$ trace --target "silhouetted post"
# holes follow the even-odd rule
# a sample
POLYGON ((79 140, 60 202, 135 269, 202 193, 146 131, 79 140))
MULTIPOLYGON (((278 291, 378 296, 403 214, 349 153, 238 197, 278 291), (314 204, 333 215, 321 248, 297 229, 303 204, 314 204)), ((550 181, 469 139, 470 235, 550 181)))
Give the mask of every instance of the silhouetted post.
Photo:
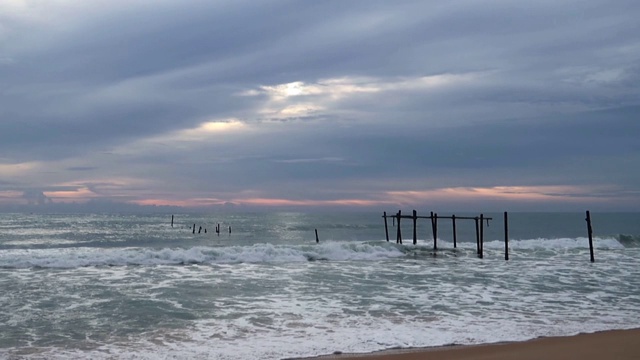
POLYGON ((195 229, 196 225, 194 222, 193 227, 192 234, 195 234, 195 229))
POLYGON ((316 243, 320 243, 319 242, 318 232, 316 228, 315 231, 316 243))
POLYGON ((508 216, 506 210, 504 213, 504 230, 505 250, 505 260, 509 260, 508 247, 508 216))
POLYGON ((207 229, 205 227, 204 231, 205 235, 207 233, 207 229))
POLYGON ((171 220, 171 226, 173 229, 174 225, 174 215, 172 215, 171 220))
POLYGON ((388 226, 387 221, 387 219, 386 210, 383 215, 385 227, 385 231, 386 241, 389 242, 388 226))
POLYGON ((434 250, 437 250, 437 213, 433 213, 432 218, 433 234, 434 246, 434 250))
POLYGON ((202 226, 200 226, 198 232, 198 234, 200 234, 202 229, 202 226))
POLYGON ((399 210, 397 214, 397 242, 398 244, 402 244, 402 239, 400 222, 401 218, 401 210, 399 210))
POLYGON ((593 234, 592 226, 591 224, 590 211, 586 211, 586 217, 588 232, 589 243, 590 251, 590 256, 591 262, 595 262, 593 244, 592 236, 593 234))
POLYGON ((476 217, 474 218, 475 222, 476 240, 477 244, 477 253, 479 256, 480 252, 480 245, 479 230, 478 217, 476 217))
POLYGON ((228 231, 229 229, 229 234, 231 234, 231 226, 229 226, 228 231))
POLYGON ((216 232, 219 237, 220 234, 220 224, 218 223, 216 227, 216 232))
POLYGON ((417 211, 415 210, 413 210, 413 244, 416 245, 417 243, 417 211))
POLYGON ((484 218, 483 214, 480 214, 480 240, 479 244, 480 244, 479 250, 480 248, 479 257, 482 258, 483 258, 483 244, 484 230, 483 232, 484 224, 484 218))
POLYGON ((452 215, 452 219, 453 233, 453 240, 454 248, 458 247, 457 246, 457 242, 456 227, 456 220, 455 215, 452 215))

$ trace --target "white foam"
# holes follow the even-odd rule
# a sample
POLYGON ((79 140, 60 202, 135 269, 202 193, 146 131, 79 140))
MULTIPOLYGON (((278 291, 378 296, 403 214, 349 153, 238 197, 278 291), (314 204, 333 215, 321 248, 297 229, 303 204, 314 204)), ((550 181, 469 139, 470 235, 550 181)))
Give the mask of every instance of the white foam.
POLYGON ((257 244, 250 246, 209 247, 199 246, 188 248, 164 248, 160 249, 144 248, 80 248, 34 249, 13 249, 0 251, 0 267, 22 268, 29 267, 58 268, 71 268, 89 266, 155 265, 184 264, 200 263, 209 264, 236 263, 264 263, 305 262, 311 260, 373 260, 403 256, 402 248, 381 243, 377 244, 367 244, 348 242, 328 242, 318 245, 287 245, 257 244))

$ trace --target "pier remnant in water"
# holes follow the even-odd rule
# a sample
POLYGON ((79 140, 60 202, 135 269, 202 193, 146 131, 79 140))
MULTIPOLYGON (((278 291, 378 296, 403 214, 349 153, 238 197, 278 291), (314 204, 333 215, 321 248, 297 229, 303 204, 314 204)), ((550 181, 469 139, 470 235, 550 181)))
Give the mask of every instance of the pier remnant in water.
POLYGON ((195 229, 196 225, 194 222, 193 227, 192 234, 195 234, 195 229))
POLYGON ((484 227, 484 221, 486 221, 489 227, 489 221, 494 218, 484 216, 482 213, 480 217, 467 217, 463 216, 457 217, 455 215, 449 216, 438 216, 438 213, 430 212, 430 216, 418 216, 416 210, 413 210, 413 215, 402 215, 401 210, 399 210, 395 215, 389 216, 384 211, 382 217, 385 222, 385 233, 387 241, 389 242, 387 217, 391 217, 393 220, 398 219, 398 225, 396 243, 402 244, 401 224, 400 222, 402 218, 413 219, 413 243, 417 245, 417 219, 430 219, 432 229, 434 244, 434 250, 437 250, 438 219, 451 219, 453 228, 453 237, 454 249, 457 245, 456 220, 474 220, 475 222, 477 249, 477 253, 482 258, 483 246, 483 233, 481 237, 480 222, 484 227))
POLYGON ((174 215, 172 215, 171 220, 171 226, 173 229, 174 225, 174 215))
POLYGON ((396 242, 399 244, 402 244, 402 239, 400 221, 402 216, 401 214, 401 210, 399 210, 397 214, 397 238, 396 242))
POLYGON ((318 232, 317 229, 315 229, 315 233, 316 243, 320 243, 319 242, 318 232))
POLYGON ((456 218, 454 213, 451 218, 452 220, 452 224, 453 230, 452 228, 453 236, 453 241, 454 249, 457 248, 457 243, 456 226, 456 218))
POLYGON ((505 251, 505 260, 509 260, 508 247, 508 215, 506 211, 504 213, 504 231, 505 251))
POLYGON ((479 240, 480 238, 479 245, 479 257, 482 258, 483 258, 483 251, 484 231, 484 215, 482 214, 480 214, 480 235, 479 240))
POLYGON ((586 218, 588 234, 589 243, 590 251, 590 258, 591 262, 595 262, 594 255, 593 242, 592 238, 593 232, 592 228, 590 215, 590 211, 586 210, 586 218))
POLYGON ((388 226, 387 221, 387 216, 386 211, 384 212, 383 213, 384 222, 385 226, 385 231, 386 241, 389 242, 388 226))
POLYGON ((413 219, 412 217, 413 223, 413 245, 416 245, 417 243, 417 213, 415 209, 413 211, 413 219))
POLYGON ((432 230, 434 245, 434 250, 437 250, 437 217, 438 219, 437 213, 431 212, 430 215, 431 213, 430 219, 431 217, 432 230))

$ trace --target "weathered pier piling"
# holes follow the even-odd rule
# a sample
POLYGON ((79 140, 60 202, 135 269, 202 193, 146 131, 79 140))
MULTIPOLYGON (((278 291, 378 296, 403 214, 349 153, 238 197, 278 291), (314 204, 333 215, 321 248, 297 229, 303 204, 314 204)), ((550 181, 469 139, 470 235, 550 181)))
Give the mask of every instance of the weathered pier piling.
POLYGON ((385 233, 386 241, 389 242, 388 225, 387 221, 387 217, 386 210, 383 214, 385 229, 385 233))
POLYGON ((401 244, 402 244, 402 239, 400 221, 402 216, 401 214, 401 210, 399 210, 397 214, 397 238, 396 243, 401 244))
POLYGON ((586 218, 588 234, 590 253, 590 260, 591 262, 595 262, 593 245, 593 241, 592 236, 593 238, 593 232, 591 222, 590 211, 586 210, 586 218))
POLYGON ((482 258, 483 258, 483 252, 484 232, 484 215, 482 214, 480 214, 480 232, 479 253, 479 257, 482 258))
POLYGON ((505 251, 505 260, 509 260, 508 247, 508 215, 506 211, 504 213, 504 231, 505 251))
POLYGON ((417 236, 418 232, 417 223, 417 219, 430 219, 434 250, 438 249, 437 245, 438 235, 438 219, 452 219, 454 249, 457 247, 457 237, 456 220, 474 220, 476 227, 477 254, 481 257, 483 256, 483 229, 485 220, 489 227, 489 220, 493 219, 482 214, 478 217, 458 217, 454 215, 448 216, 440 216, 434 212, 430 212, 430 216, 418 216, 417 211, 413 210, 412 215, 402 215, 402 211, 400 210, 393 216, 388 216, 386 212, 383 212, 382 218, 384 219, 385 227, 385 237, 387 241, 389 241, 388 232, 388 227, 387 218, 390 217, 395 220, 397 219, 398 225, 396 237, 396 243, 401 244, 403 242, 401 230, 401 219, 405 218, 413 220, 413 244, 417 244, 417 236))
POLYGON ((433 246, 434 250, 437 250, 437 217, 438 219, 437 213, 431 212, 431 217, 430 215, 432 227, 433 241, 433 246))
MULTIPOLYGON (((430 216, 418 216, 417 211, 413 210, 412 215, 402 215, 401 209, 393 216, 388 216, 385 211, 383 215, 385 226, 385 237, 389 242, 387 217, 391 217, 394 221, 394 226, 396 218, 398 222, 397 237, 396 243, 402 244, 401 223, 401 218, 408 218, 413 220, 413 245, 417 244, 417 236, 418 230, 417 219, 430 219, 431 223, 434 250, 437 250, 438 219, 451 219, 452 225, 453 247, 457 249, 457 221, 462 220, 473 220, 475 225, 476 249, 479 258, 484 258, 484 231, 485 221, 488 228, 492 217, 487 217, 482 213, 478 216, 473 217, 457 216, 454 214, 450 216, 440 216, 434 212, 430 212, 430 216)), ((586 218, 591 262, 595 262, 593 240, 593 232, 591 220, 590 211, 586 210, 586 218)), ((504 256, 505 260, 509 260, 509 236, 508 211, 503 213, 504 224, 504 256)))
POLYGON ((454 250, 457 246, 457 242, 456 227, 456 218, 455 214, 451 216, 452 220, 452 231, 454 250))

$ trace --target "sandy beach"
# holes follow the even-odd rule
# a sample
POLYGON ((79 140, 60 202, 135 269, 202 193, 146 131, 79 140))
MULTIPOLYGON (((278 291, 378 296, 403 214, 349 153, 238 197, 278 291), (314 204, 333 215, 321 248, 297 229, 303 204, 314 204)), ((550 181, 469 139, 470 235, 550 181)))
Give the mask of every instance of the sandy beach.
POLYGON ((346 360, 350 359, 365 360, 482 360, 538 360, 542 359, 549 360, 604 360, 625 360, 640 359, 640 329, 607 331, 566 337, 559 337, 541 338, 523 342, 465 346, 458 346, 417 349, 391 350, 367 354, 346 354, 323 356, 318 359, 335 359, 346 360))

